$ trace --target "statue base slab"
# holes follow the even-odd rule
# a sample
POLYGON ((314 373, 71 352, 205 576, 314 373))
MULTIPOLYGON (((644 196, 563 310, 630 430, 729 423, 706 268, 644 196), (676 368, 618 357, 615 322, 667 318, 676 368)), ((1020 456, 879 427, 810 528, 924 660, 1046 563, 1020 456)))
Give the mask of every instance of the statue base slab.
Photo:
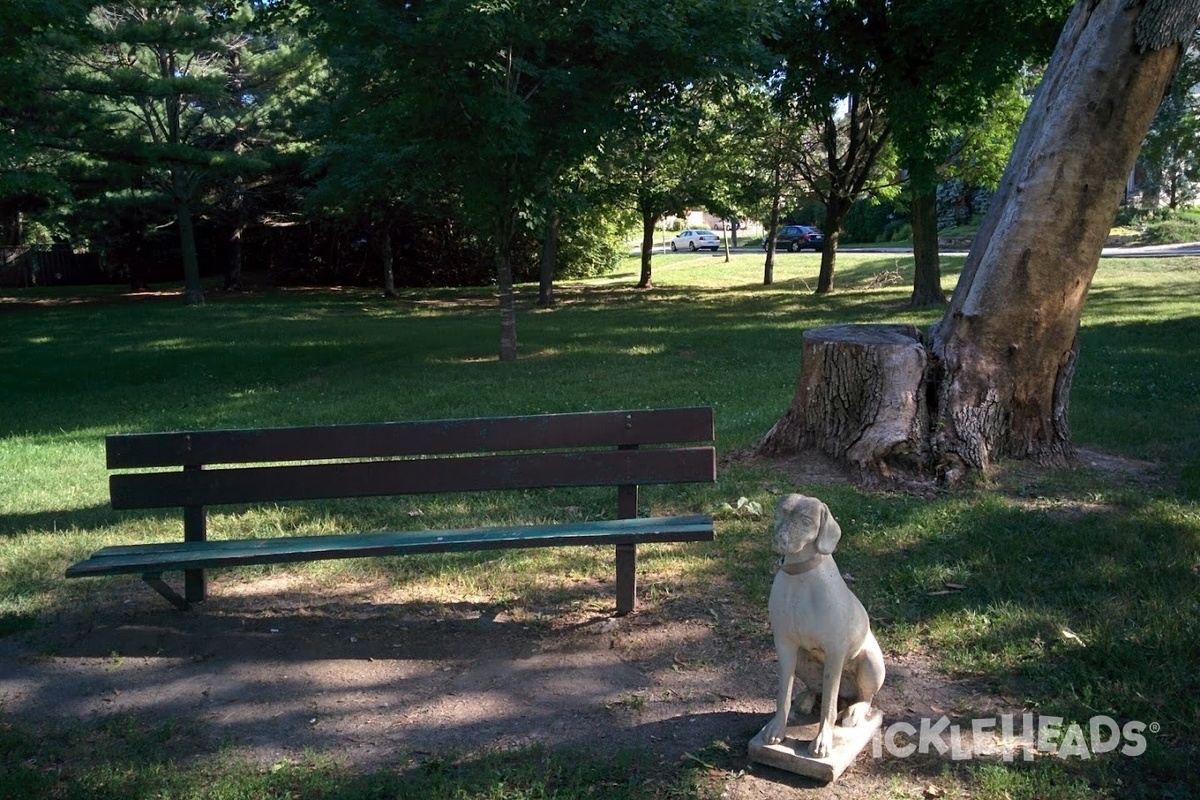
POLYGON ((872 708, 864 722, 850 729, 835 725, 833 751, 826 758, 814 758, 807 754, 809 746, 816 736, 819 720, 814 714, 794 720, 795 724, 789 725, 784 740, 778 744, 768 745, 763 742, 763 735, 761 729, 749 743, 748 753, 750 760, 829 783, 835 781, 867 746, 882 723, 882 711, 872 708))

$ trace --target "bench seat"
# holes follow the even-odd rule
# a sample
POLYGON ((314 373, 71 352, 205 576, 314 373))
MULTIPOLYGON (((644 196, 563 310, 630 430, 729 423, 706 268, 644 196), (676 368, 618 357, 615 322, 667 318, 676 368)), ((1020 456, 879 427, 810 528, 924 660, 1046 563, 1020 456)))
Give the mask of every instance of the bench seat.
POLYGON ((655 517, 577 522, 529 526, 517 525, 474 529, 295 536, 260 539, 186 541, 105 547, 67 570, 67 578, 181 570, 419 553, 538 547, 704 541, 713 540, 713 520, 709 514, 677 517, 655 517))

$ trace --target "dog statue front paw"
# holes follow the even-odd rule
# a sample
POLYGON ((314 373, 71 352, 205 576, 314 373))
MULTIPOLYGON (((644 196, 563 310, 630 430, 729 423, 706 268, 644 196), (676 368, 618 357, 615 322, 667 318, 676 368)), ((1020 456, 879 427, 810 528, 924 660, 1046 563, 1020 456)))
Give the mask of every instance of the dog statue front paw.
POLYGON ((833 733, 832 726, 822 724, 819 729, 816 738, 810 743, 809 750, 810 757, 818 758, 826 758, 833 752, 833 733))
POLYGON ((783 741, 786 735, 787 720, 786 717, 781 718, 777 715, 762 729, 762 736, 764 744, 771 745, 778 744, 783 741))

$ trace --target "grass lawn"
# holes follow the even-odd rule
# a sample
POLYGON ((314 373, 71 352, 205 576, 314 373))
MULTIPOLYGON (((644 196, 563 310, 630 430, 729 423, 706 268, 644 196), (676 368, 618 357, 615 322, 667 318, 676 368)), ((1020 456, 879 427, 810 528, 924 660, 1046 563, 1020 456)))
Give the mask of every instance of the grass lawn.
MULTIPOLYGON (((109 432, 355 422, 707 404, 716 409, 718 452, 728 457, 756 442, 788 407, 795 386, 802 330, 836 322, 909 322, 926 328, 940 313, 908 309, 903 283, 868 290, 872 277, 892 269, 912 278, 909 256, 841 255, 835 295, 814 298, 818 254, 779 254, 773 287, 761 286, 762 255, 655 255, 655 290, 635 291, 636 261, 609 278, 561 285, 558 309, 535 310, 536 287, 522 287, 518 320, 520 361, 498 364, 498 316, 489 290, 413 290, 392 301, 365 290, 290 290, 225 297, 211 293, 206 307, 183 308, 176 297, 127 299, 118 289, 5 291, 0 298, 0 636, 19 636, 60 609, 107 591, 105 580, 64 582, 63 568, 104 544, 160 540, 173 515, 118 514, 108 508, 102 437, 109 432)), ((928 497, 863 492, 848 486, 792 486, 781 468, 738 462, 721 467, 717 486, 645 492, 645 511, 705 511, 744 496, 771 508, 779 491, 804 490, 827 500, 846 532, 837 558, 869 611, 886 653, 926 652, 946 672, 976 676, 1030 709, 1084 724, 1095 715, 1154 724, 1143 756, 1037 760, 1033 765, 954 764, 944 784, 969 797, 1185 797, 1200 760, 1200 586, 1200 304, 1200 259, 1102 260, 1087 306, 1070 414, 1075 440, 1090 461, 1104 457, 1121 467, 1101 473, 1012 467, 971 489, 928 497)), ((317 753, 309 763, 266 773, 233 757, 182 767, 142 755, 177 734, 169 722, 136 733, 98 725, 37 731, 6 720, 0 697, 0 798, 116 797, 449 797, 484 798, 720 796, 722 779, 689 764, 670 774, 642 774, 630 755, 580 757, 538 750, 485 758, 466 771, 422 770, 352 776, 317 753), (614 772, 633 776, 627 783, 597 780, 614 772)), ((333 562, 303 567, 323 576, 380 574, 435 598, 459 591, 517 597, 533 592, 552 604, 558 596, 539 579, 539 558, 512 555, 477 571, 467 555, 450 577, 431 560, 333 562)), ((653 559, 648 567, 696 585, 720 576, 742 608, 765 615, 767 551, 761 521, 726 515, 715 543, 653 559)), ((215 535, 265 535, 396 525, 396 506, 338 503, 210 516, 215 535)), ((556 512, 537 495, 424 504, 418 524, 476 525, 556 512)), ((607 568, 577 550, 581 570, 607 568)), ((949 291, 962 260, 951 260, 945 280, 949 291)))

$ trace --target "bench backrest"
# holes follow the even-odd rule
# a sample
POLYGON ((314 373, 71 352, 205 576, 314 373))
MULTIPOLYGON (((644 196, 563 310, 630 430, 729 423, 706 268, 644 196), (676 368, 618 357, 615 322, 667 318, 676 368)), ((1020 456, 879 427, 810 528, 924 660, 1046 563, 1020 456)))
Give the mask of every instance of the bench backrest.
POLYGON ((711 407, 556 414, 533 416, 304 427, 111 435, 106 437, 107 465, 113 470, 178 467, 183 470, 112 474, 109 481, 112 506, 117 509, 185 507, 263 502, 489 490, 586 486, 606 486, 715 481, 714 419, 711 407))

